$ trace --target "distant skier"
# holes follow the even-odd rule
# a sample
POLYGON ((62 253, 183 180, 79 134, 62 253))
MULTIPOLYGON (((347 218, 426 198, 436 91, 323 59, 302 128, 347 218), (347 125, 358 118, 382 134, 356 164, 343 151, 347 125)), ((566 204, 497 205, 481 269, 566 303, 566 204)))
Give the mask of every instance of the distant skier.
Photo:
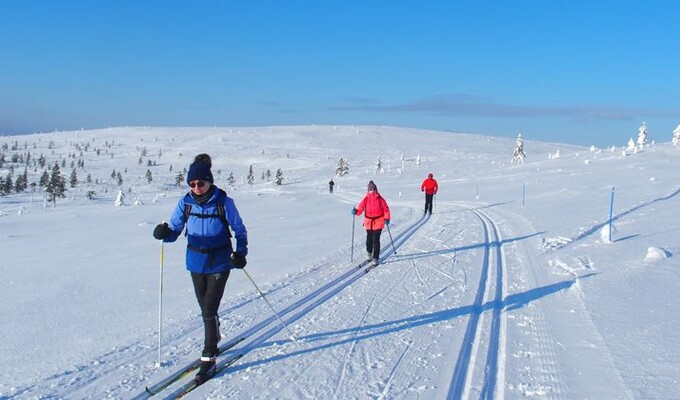
POLYGON ((157 225, 153 233, 154 238, 168 242, 174 242, 186 227, 187 244, 186 257, 186 268, 191 273, 194 289, 201 311, 204 327, 204 346, 201 357, 201 365, 195 379, 199 385, 214 375, 216 358, 219 352, 218 343, 221 338, 219 327, 218 310, 231 268, 244 268, 247 263, 246 259, 248 242, 246 228, 242 221, 234 202, 224 191, 213 184, 210 155, 199 154, 191 165, 187 174, 187 182, 191 190, 179 200, 168 222, 157 225), (233 230, 236 240, 236 252, 233 251, 229 226, 233 230))
POLYGON ((333 193, 334 186, 335 184, 332 178, 329 182, 329 192, 332 193, 333 193))
POLYGON ((374 266, 379 264, 380 244, 380 237, 382 230, 385 226, 389 226, 390 220, 390 211, 387 203, 378 192, 377 187, 373 181, 369 181, 367 188, 368 192, 358 205, 351 210, 352 215, 361 215, 364 211, 364 227, 367 233, 366 242, 366 246, 368 261, 372 261, 374 266))
POLYGON ((433 178, 433 174, 429 172, 427 179, 424 180, 421 185, 421 191, 425 192, 425 204, 424 213, 427 213, 429 210, 430 215, 432 214, 433 202, 433 198, 435 194, 437 194, 438 189, 438 185, 437 181, 433 178))

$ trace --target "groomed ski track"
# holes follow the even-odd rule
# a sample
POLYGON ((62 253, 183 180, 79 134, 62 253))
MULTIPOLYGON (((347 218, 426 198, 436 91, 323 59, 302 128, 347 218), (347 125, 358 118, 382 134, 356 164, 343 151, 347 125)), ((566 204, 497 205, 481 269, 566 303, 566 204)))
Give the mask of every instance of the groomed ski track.
MULTIPOLYGON (((221 313, 223 345, 231 347, 218 358, 218 374, 206 384, 185 393, 195 372, 190 370, 199 349, 202 330, 198 327, 171 332, 165 345, 174 354, 175 362, 160 369, 151 365, 156 349, 146 348, 139 357, 146 361, 135 377, 125 368, 130 356, 112 364, 106 373, 123 374, 120 387, 103 389, 88 385, 75 392, 64 392, 65 396, 92 398, 107 393, 129 393, 129 398, 224 398, 280 398, 284 399, 353 398, 359 386, 364 398, 504 399, 508 390, 515 390, 509 397, 527 393, 534 388, 514 387, 506 381, 508 354, 507 334, 508 276, 504 245, 533 237, 535 233, 504 240, 493 205, 482 208, 475 204, 437 203, 434 215, 425 215, 413 204, 399 206, 409 209, 391 227, 394 246, 386 229, 382 236, 381 264, 374 269, 365 263, 364 232, 357 218, 354 262, 350 262, 349 245, 329 255, 313 267, 285 280, 262 289, 298 340, 293 340, 257 294, 230 300, 226 294, 221 313), (314 386, 296 384, 296 378, 303 375, 305 382, 317 382, 314 386), (183 374, 180 380, 169 382, 173 374, 183 374), (153 397, 145 388, 160 392, 153 397), (439 383, 449 381, 448 388, 439 383)), ((532 379, 546 381, 546 388, 554 378, 555 350, 550 344, 550 331, 532 333, 546 344, 544 376, 533 375, 532 379)), ((537 327, 541 322, 539 309, 534 317, 537 327)), ((558 391, 553 391, 550 397, 559 398, 558 391)), ((257 268, 250 272, 257 281, 257 268)))
MULTIPOLYGON (((279 317, 289 327, 301 318, 364 276, 374 267, 364 260, 358 261, 364 253, 362 245, 357 245, 355 265, 341 275, 288 306, 278 310, 279 317)), ((270 339, 282 331, 286 332, 276 316, 272 315, 243 332, 230 339, 226 342, 229 348, 218 360, 217 367, 220 371, 225 367, 233 364, 253 350, 263 345, 270 339)), ((430 215, 424 215, 393 237, 393 242, 389 239, 389 232, 383 237, 383 244, 380 255, 381 262, 385 261, 428 221, 430 215)), ((171 375, 182 375, 184 379, 178 380, 184 384, 165 397, 169 399, 183 396, 191 385, 184 376, 184 371, 196 369, 193 361, 171 375)), ((164 383, 162 381, 146 386, 153 390, 145 390, 133 398, 137 399, 150 398, 155 391, 154 386, 164 383)), ((221 314, 225 314, 224 310, 221 314)))
MULTIPOLYGON (((223 368, 212 381, 194 391, 208 397, 258 397, 256 390, 228 383, 245 371, 266 370, 266 364, 303 358, 310 359, 291 369, 292 375, 287 377, 262 377, 263 381, 276 385, 295 381, 295 374, 318 374, 319 388, 290 387, 278 394, 283 398, 347 398, 346 385, 366 383, 366 398, 414 398, 434 396, 438 398, 504 398, 504 377, 506 354, 506 320, 503 309, 506 292, 503 240, 497 225, 484 210, 455 205, 439 205, 443 209, 431 216, 414 211, 409 225, 394 234, 394 248, 386 231, 382 238, 381 265, 373 270, 363 262, 356 263, 349 270, 285 307, 279 306, 281 318, 301 337, 295 342, 290 340, 282 326, 271 316, 234 338, 245 337, 242 344, 231 350, 218 361, 218 367, 223 368), (449 374, 451 383, 448 388, 419 385, 430 380, 417 367, 419 363, 431 372, 449 374), (408 298, 409 285, 405 282, 414 282, 423 289, 407 308, 398 298, 408 298), (343 313, 339 319, 331 318, 341 307, 356 307, 356 313, 343 313), (371 283, 359 284, 364 276, 366 281, 383 282, 379 290, 371 289, 371 283), (331 364, 326 356, 315 360, 314 353, 330 353, 331 364), (434 354, 438 362, 429 366, 426 360, 434 354), (380 378, 372 377, 372 372, 385 371, 380 378), (324 331, 324 325, 329 322, 336 327, 324 331), (471 236, 476 236, 477 241, 465 243, 471 236), (394 339, 402 343, 395 347, 394 339)), ((162 393, 158 398, 178 398, 189 384, 162 393)), ((363 235, 359 235, 359 243, 355 248, 355 255, 363 255, 363 235)))

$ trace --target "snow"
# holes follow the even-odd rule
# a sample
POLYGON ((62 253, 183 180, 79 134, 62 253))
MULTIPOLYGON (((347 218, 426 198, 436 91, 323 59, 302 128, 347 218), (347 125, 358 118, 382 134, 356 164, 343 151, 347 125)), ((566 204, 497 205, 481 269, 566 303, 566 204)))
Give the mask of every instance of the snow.
MULTIPOLYGON (((643 151, 622 157, 625 147, 592 148, 524 140, 525 164, 512 165, 512 139, 377 126, 283 126, 248 128, 124 128, 0 137, 0 144, 18 144, 18 153, 44 154, 49 165, 66 158, 62 174, 70 174, 69 161, 83 158, 85 167, 76 171, 81 182, 89 172, 94 183, 70 188, 53 208, 37 191, 0 197, 0 315, 0 398, 131 398, 198 357, 202 343, 202 324, 188 273, 184 269, 185 238, 163 246, 151 236, 154 225, 167 219, 186 186, 174 187, 175 176, 201 151, 211 154, 216 182, 234 198, 249 232, 248 272, 298 340, 292 341, 242 271, 232 271, 221 307, 221 326, 225 342, 248 332, 250 336, 227 354, 243 349, 246 355, 194 392, 188 398, 377 399, 491 398, 600 399, 619 398, 670 399, 680 393, 680 309, 679 212, 680 151, 669 142, 646 145, 643 151), (365 254, 360 220, 356 221, 353 249, 351 208, 363 197, 368 180, 374 180, 393 211, 390 231, 382 234, 382 264, 366 273, 355 268, 365 254), (424 198, 418 187, 430 171, 440 185, 432 217, 422 217, 424 198), (163 255, 163 330, 160 366, 158 362, 158 299, 161 251, 163 255), (284 180, 281 186, 260 180, 262 172, 282 169, 284 180), (333 176, 340 156, 349 160, 349 175, 333 176), (615 186, 612 239, 609 243, 609 206, 615 186), (252 164, 257 178, 252 187, 244 179, 252 164), (122 171, 123 186, 110 177, 112 170, 122 171), (233 189, 225 182, 231 171, 236 179, 233 189), (333 195, 327 191, 330 177, 336 181, 333 195), (142 165, 137 164, 143 148, 149 151, 142 165), (125 195, 125 203, 116 207, 119 190, 125 195), (97 192, 94 200, 86 199, 89 189, 97 192), (146 170, 153 172, 153 182, 147 183, 146 170), (379 156, 383 170, 374 171, 379 156)), ((29 182, 37 181, 43 170, 28 168, 29 182)), ((10 163, 0 167, 0 177, 6 177, 10 163)), ((163 398, 177 389, 175 385, 156 397, 163 398)))

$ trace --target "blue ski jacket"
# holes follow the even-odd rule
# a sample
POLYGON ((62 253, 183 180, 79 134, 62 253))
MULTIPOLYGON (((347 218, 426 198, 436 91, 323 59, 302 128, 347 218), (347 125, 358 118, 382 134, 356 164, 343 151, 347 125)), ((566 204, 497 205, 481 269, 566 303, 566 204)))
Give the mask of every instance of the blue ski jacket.
POLYGON ((236 241, 236 251, 246 257, 248 250, 247 231, 233 200, 222 190, 216 187, 213 196, 204 204, 199 206, 189 192, 179 200, 167 224, 173 233, 163 242, 175 242, 186 226, 187 245, 186 256, 186 267, 190 272, 209 274, 223 272, 232 268, 231 257, 233 250, 229 227, 233 230, 236 241), (222 215, 226 218, 227 226, 217 209, 221 204, 225 208, 222 215), (190 213, 186 217, 187 205, 190 205, 190 213))

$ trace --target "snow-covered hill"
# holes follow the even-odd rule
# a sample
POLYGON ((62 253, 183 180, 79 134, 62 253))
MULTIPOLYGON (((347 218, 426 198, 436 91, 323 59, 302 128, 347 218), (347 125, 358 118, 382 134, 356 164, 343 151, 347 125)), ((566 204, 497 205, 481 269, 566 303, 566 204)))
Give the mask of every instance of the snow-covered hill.
MULTIPOLYGON (((625 140, 600 150, 525 140, 525 165, 512 165, 513 139, 375 126, 295 126, 246 128, 126 128, 0 137, 6 159, 0 177, 24 172, 24 166, 10 161, 12 154, 45 157, 47 168, 58 162, 68 179, 72 161, 85 163, 76 171, 80 184, 51 206, 38 189, 0 198, 0 398, 132 398, 198 357, 202 342, 202 325, 190 279, 184 268, 184 239, 164 246, 162 366, 158 366, 158 300, 161 245, 151 235, 154 225, 166 219, 187 185, 175 186, 175 177, 201 151, 211 154, 216 182, 234 198, 249 231, 250 247, 247 269, 298 340, 292 341, 242 271, 232 272, 220 310, 224 341, 248 336, 226 354, 245 354, 218 376, 190 394, 192 398, 356 399, 361 398, 624 398, 671 399, 680 391, 680 321, 676 315, 680 305, 679 231, 680 149, 667 143, 648 146, 636 154, 623 155, 625 140), (353 235, 350 209, 363 197, 368 180, 374 180, 393 211, 392 225, 382 236, 382 265, 369 271, 358 265, 363 257, 365 236, 358 219, 353 235), (423 216, 420 184, 430 171, 441 185, 431 217, 423 216), (349 175, 333 177, 340 156, 350 161, 349 175), (260 178, 265 172, 283 170, 283 186, 260 178), (614 192, 612 242, 607 235, 612 187, 614 192), (257 181, 251 186, 244 179, 251 164, 257 181), (113 205, 121 189, 127 205, 113 205), (330 178, 336 179, 335 193, 327 192, 330 178), (375 172, 379 156, 383 171, 375 172), (233 172, 234 186, 226 184, 233 172)), ((29 164, 28 182, 37 182, 44 169, 29 164)), ((157 397, 169 396, 178 386, 173 386, 157 397)))

